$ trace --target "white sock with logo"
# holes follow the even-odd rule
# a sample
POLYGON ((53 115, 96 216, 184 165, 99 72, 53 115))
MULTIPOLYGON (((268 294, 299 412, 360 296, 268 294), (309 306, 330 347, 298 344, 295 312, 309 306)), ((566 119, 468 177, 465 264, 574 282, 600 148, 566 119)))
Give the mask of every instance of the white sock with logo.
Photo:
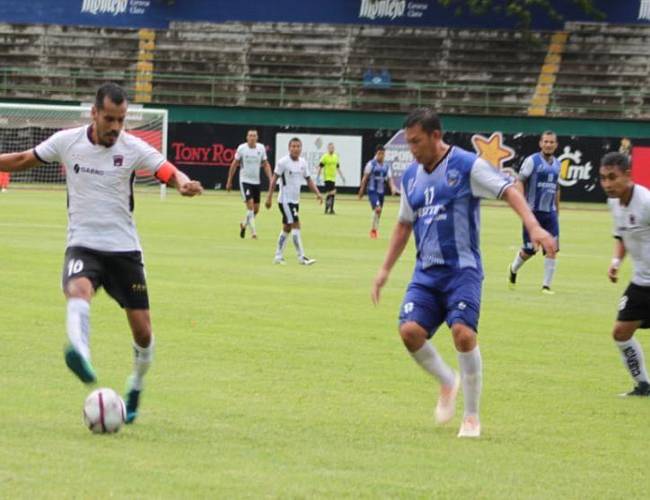
POLYGON ((377 212, 373 212, 372 228, 373 230, 377 230, 378 228, 380 217, 380 216, 377 212))
POLYGON ((522 267, 525 262, 525 261, 521 256, 519 251, 518 251, 513 262, 511 264, 511 270, 513 273, 517 273, 520 268, 522 267))
POLYGON ((645 364, 644 354, 640 344, 635 338, 628 339, 630 340, 620 342, 615 340, 615 342, 621 353, 622 359, 625 366, 628 370, 635 382, 649 382, 648 376, 645 364))
POLYGON ((478 416, 482 382, 482 361, 478 344, 472 351, 466 352, 459 352, 458 357, 464 396, 464 416, 478 416))
POLYGON ((293 243, 296 250, 297 255, 300 260, 304 257, 304 251, 302 243, 300 229, 295 229, 294 227, 291 231, 293 243))
POLYGON ((79 298, 70 298, 67 302, 67 319, 66 323, 68 338, 73 348, 86 359, 90 361, 90 351, 89 344, 90 326, 89 322, 90 304, 86 300, 79 298))
POLYGON ((277 259, 281 259, 283 256, 284 250, 286 246, 289 235, 289 233, 282 231, 281 230, 278 240, 277 247, 275 257, 277 259))
POLYGON ((433 376, 439 381, 441 385, 445 385, 450 386, 454 384, 454 372, 444 361, 433 345, 429 342, 425 342, 423 346, 417 351, 410 353, 413 359, 427 372, 433 376))
POLYGON ((148 371, 153 360, 154 348, 154 338, 152 334, 150 343, 147 347, 143 347, 134 342, 133 346, 134 350, 134 369, 131 381, 131 388, 137 390, 142 390, 144 376, 148 371))
POLYGON ((247 217, 247 224, 250 228, 252 232, 253 235, 256 234, 255 219, 255 215, 254 210, 248 210, 247 217))
POLYGON ((552 282, 556 267, 556 259, 553 259, 546 257, 544 261, 544 275, 543 286, 550 288, 552 282))

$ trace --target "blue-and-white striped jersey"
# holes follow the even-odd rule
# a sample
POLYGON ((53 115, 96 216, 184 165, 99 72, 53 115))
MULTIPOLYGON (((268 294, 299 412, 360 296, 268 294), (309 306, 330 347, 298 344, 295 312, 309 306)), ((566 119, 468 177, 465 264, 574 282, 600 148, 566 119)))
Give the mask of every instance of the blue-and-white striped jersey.
POLYGON ((477 155, 451 145, 447 153, 430 174, 420 163, 413 163, 406 170, 402 178, 401 201, 399 220, 413 225, 417 254, 413 281, 429 284, 437 268, 443 270, 469 268, 475 268, 482 276, 482 267, 479 246, 480 220, 479 214, 480 198, 499 198, 512 181, 477 155))
POLYGON ((369 193, 374 192, 378 194, 384 194, 387 180, 393 175, 390 166, 386 163, 379 163, 374 157, 372 160, 368 161, 363 172, 369 175, 368 179, 367 190, 369 193))
POLYGON ((527 157, 522 164, 518 176, 519 180, 525 184, 525 195, 530 209, 534 212, 557 212, 556 200, 560 170, 561 166, 557 158, 553 157, 551 163, 547 162, 542 153, 536 153, 527 157))

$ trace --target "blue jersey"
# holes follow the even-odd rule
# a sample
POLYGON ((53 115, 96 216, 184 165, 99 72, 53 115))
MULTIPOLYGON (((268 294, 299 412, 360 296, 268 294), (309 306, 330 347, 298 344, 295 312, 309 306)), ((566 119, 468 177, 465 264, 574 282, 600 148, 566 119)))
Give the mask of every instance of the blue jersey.
POLYGON ((412 224, 414 233, 417 252, 413 282, 433 286, 441 275, 446 275, 450 269, 475 268, 482 277, 482 267, 479 246, 480 221, 479 216, 480 198, 499 198, 512 181, 477 155, 451 145, 447 153, 429 174, 420 163, 413 163, 406 170, 402 178, 400 221, 412 224))
POLYGON ((374 192, 372 193, 383 194, 385 191, 385 185, 392 174, 390 167, 385 163, 380 163, 374 158, 365 165, 364 174, 369 174, 367 189, 369 193, 374 192))
POLYGON ((525 185, 525 195, 530 209, 534 212, 557 212, 556 200, 560 170, 560 162, 553 156, 551 163, 547 162, 541 153, 537 153, 527 157, 522 164, 519 174, 519 178, 525 185))

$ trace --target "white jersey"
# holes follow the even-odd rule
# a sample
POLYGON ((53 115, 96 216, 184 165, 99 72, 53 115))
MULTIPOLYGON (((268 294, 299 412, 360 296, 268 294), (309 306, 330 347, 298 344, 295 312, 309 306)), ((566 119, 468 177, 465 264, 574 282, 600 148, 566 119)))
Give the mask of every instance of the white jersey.
POLYGON ((266 149, 264 145, 260 143, 257 143, 255 148, 250 148, 246 142, 238 146, 234 159, 240 161, 240 183, 246 183, 258 185, 260 184, 260 169, 262 165, 267 159, 266 149))
POLYGON ((290 155, 286 155, 277 162, 274 172, 279 178, 280 182, 280 193, 278 199, 279 203, 291 203, 298 204, 300 200, 300 190, 302 185, 302 181, 310 178, 307 162, 304 158, 300 157, 296 160, 293 160, 290 155))
POLYGON ((65 170, 68 199, 68 225, 67 246, 80 246, 101 251, 140 251, 141 249, 132 213, 134 208, 133 187, 136 169, 155 174, 166 160, 161 153, 140 139, 126 132, 121 132, 115 144, 111 147, 94 144, 91 140, 91 126, 84 126, 58 132, 34 148, 34 152, 38 159, 44 162, 59 162, 65 170))
POLYGON ((627 206, 622 206, 619 199, 613 198, 607 199, 614 221, 614 236, 621 239, 633 263, 634 271, 632 282, 638 286, 650 287, 650 190, 635 183, 630 201, 627 206))

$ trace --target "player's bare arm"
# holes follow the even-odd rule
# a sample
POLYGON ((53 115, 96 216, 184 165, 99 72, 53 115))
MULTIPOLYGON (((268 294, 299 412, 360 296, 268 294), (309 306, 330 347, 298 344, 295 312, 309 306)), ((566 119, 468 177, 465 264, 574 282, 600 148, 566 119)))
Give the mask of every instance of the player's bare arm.
POLYGON ((369 177, 369 174, 364 174, 361 181, 360 187, 358 193, 358 199, 362 199, 364 194, 366 185, 369 177))
POLYGON ((507 202, 514 211, 518 214, 527 230, 533 243, 536 247, 541 246, 544 250, 549 258, 554 258, 556 251, 556 246, 555 239, 546 231, 541 227, 529 207, 525 199, 519 190, 511 185, 505 191, 502 196, 502 199, 507 202))
POLYGON ((399 193, 397 187, 396 187, 392 177, 389 177, 388 183, 391 194, 392 196, 399 195, 399 193))
POLYGON ((558 185, 556 192, 556 210, 559 216, 560 210, 560 197, 561 199, 560 192, 560 188, 558 185))
POLYGON ((178 169, 175 170, 167 184, 170 186, 175 187, 181 195, 189 197, 199 195, 204 191, 199 181, 192 180, 184 173, 178 169))
POLYGON ((393 231, 386 256, 382 265, 376 275, 373 282, 371 293, 372 300, 375 305, 379 303, 381 290, 386 283, 393 266, 402 254, 412 232, 412 226, 410 223, 399 221, 396 225, 393 231))
POLYGON ((270 164, 266 159, 263 163, 263 169, 266 176, 269 181, 269 191, 273 190, 272 189, 272 180, 273 174, 272 169, 270 164))
POLYGON ((321 194, 313 180, 313 179, 309 178, 307 181, 308 186, 311 191, 316 195, 316 197, 320 204, 324 203, 323 202, 323 198, 321 194))
POLYGON ((618 280, 618 271, 623 260, 626 254, 626 250, 624 244, 622 240, 616 237, 613 253, 612 259, 607 273, 609 279, 612 283, 616 283, 618 280))
POLYGON ((266 201, 265 202, 265 208, 270 209, 272 205, 272 202, 273 194, 278 178, 277 174, 273 174, 270 181, 269 185, 269 189, 266 201))
POLYGON ((41 165, 42 163, 36 156, 33 150, 26 150, 26 151, 15 153, 0 154, 0 171, 7 172, 17 172, 26 170, 41 165))
POLYGON ((234 177, 235 171, 239 168, 241 163, 240 160, 234 159, 231 164, 229 168, 227 181, 226 185, 226 189, 229 193, 232 189, 232 181, 234 177))
POLYGON ((346 183, 345 177, 344 176, 341 170, 339 165, 337 165, 337 172, 344 184, 346 183))

